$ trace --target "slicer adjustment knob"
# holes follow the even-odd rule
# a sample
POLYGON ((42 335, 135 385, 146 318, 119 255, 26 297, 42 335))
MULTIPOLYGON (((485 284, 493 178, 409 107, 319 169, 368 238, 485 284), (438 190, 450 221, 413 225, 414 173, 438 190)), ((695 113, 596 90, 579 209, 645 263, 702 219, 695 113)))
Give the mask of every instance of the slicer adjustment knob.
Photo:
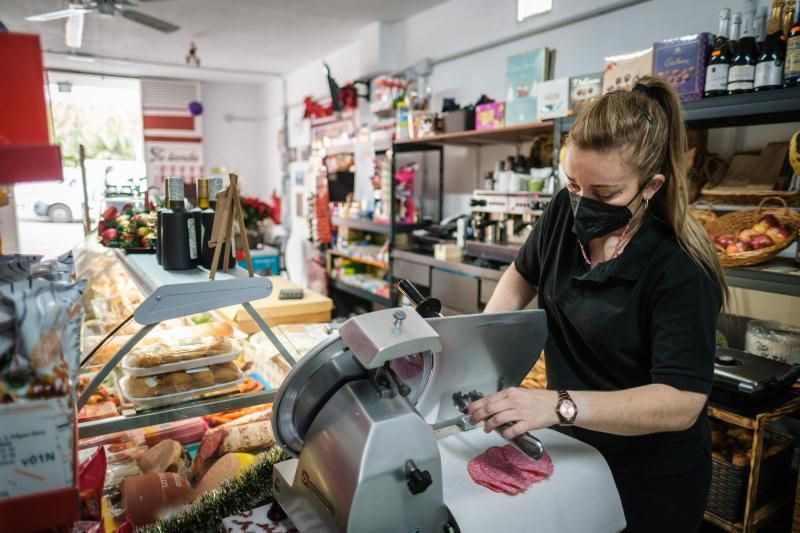
POLYGON ((396 310, 393 314, 394 321, 393 326, 399 330, 402 326, 403 321, 407 318, 407 314, 402 310, 396 310))
POLYGON ((432 476, 428 470, 420 471, 412 460, 407 460, 405 466, 405 471, 408 482, 407 484, 411 493, 415 495, 422 493, 432 484, 432 476))

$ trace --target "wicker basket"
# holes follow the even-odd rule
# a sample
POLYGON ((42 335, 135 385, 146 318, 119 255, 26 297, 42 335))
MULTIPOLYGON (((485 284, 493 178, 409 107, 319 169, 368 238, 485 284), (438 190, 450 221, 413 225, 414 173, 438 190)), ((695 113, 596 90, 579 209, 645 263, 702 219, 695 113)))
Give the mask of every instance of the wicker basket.
POLYGON ((769 197, 761 200, 757 209, 731 213, 717 217, 704 225, 711 238, 725 234, 737 235, 741 230, 752 227, 763 215, 772 214, 779 220, 781 224, 789 228, 790 236, 783 243, 757 250, 742 252, 734 255, 720 254, 720 262, 725 267, 749 266, 759 264, 770 260, 794 242, 800 225, 800 214, 789 208, 784 200, 779 197, 769 197), (781 208, 765 208, 764 204, 772 199, 783 205, 781 208))
MULTIPOLYGON (((706 510, 730 522, 739 522, 743 517, 750 466, 738 466, 717 457, 712 457, 712 481, 706 505, 706 510)), ((756 501, 756 508, 785 493, 786 487, 791 477, 791 465, 793 452, 792 439, 779 433, 768 433, 765 438, 785 447, 780 451, 762 459, 757 493, 754 497, 756 501)))
POLYGON ((690 206, 689 212, 701 225, 705 226, 710 222, 717 218, 712 209, 712 204, 708 201, 704 199, 700 199, 690 206), (701 205, 706 207, 706 209, 697 209, 701 205))

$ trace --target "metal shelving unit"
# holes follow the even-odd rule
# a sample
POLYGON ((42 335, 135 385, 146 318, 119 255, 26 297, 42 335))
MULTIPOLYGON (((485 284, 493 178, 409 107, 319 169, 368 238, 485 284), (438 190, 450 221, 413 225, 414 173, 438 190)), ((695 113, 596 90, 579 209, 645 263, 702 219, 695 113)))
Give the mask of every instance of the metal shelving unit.
POLYGON ((391 306, 392 302, 388 299, 360 288, 346 283, 337 279, 331 279, 332 286, 341 291, 358 297, 371 302, 387 307, 391 306))
MULTIPOLYGON (((166 271, 158 264, 153 254, 137 254, 129 255, 120 250, 116 250, 117 257, 145 298, 135 311, 133 317, 142 327, 96 374, 78 400, 78 409, 82 407, 97 387, 117 366, 122 359, 136 344, 162 321, 234 305, 242 305, 291 367, 295 364, 294 358, 276 337, 249 302, 268 297, 273 289, 269 279, 261 277, 250 278, 244 269, 234 268, 227 273, 218 272, 216 280, 208 280, 208 270, 200 268, 187 271, 166 271)), ((268 403, 275 397, 276 389, 202 400, 142 412, 132 416, 121 416, 78 424, 80 438, 100 435, 213 413, 268 403)))
MULTIPOLYGON (((338 217, 332 217, 331 222, 333 226, 344 227, 357 230, 388 235, 392 231, 389 223, 384 224, 365 219, 354 219, 338 217)), ((409 233, 424 226, 420 224, 397 224, 395 231, 398 233, 409 233)))
POLYGON ((351 255, 341 250, 333 249, 329 249, 328 252, 333 256, 339 257, 351 260, 351 261, 361 263, 383 269, 389 268, 389 263, 382 261, 365 257, 351 255))

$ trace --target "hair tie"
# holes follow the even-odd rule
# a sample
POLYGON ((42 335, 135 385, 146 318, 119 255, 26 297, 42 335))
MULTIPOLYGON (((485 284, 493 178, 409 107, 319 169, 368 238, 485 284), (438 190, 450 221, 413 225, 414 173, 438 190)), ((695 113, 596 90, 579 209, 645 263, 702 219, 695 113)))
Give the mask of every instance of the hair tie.
POLYGON ((638 82, 633 86, 632 92, 636 92, 644 95, 649 98, 654 99, 655 97, 650 87, 644 84, 638 82))

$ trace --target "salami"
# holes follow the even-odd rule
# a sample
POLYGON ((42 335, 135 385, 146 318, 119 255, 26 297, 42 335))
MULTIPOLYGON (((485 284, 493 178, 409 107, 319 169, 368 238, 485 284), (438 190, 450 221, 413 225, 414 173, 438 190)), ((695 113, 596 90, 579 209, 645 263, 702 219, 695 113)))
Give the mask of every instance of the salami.
POLYGON ((477 456, 469 462, 467 467, 469 475, 474 482, 495 492, 515 495, 525 491, 532 484, 548 478, 553 472, 553 465, 547 453, 538 461, 530 460, 510 445, 502 447, 491 447, 477 456))

